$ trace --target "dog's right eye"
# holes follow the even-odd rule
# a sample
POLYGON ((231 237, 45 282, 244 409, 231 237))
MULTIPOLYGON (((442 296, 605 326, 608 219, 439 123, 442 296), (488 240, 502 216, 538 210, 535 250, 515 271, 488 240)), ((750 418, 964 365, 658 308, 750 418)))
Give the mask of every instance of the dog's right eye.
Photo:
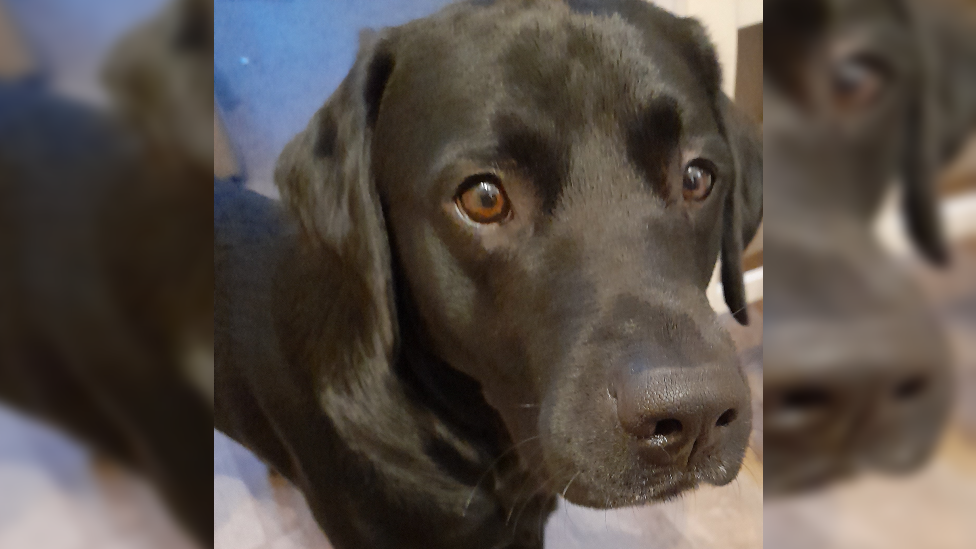
POLYGON ((707 161, 701 159, 697 159, 686 166, 683 178, 683 196, 686 201, 700 202, 709 196, 714 186, 715 180, 714 170, 707 161))
POLYGON ((851 112, 871 105, 882 95, 887 75, 881 62, 866 56, 853 56, 837 63, 833 68, 832 79, 833 99, 835 107, 844 112, 851 112))
POLYGON ((483 224, 496 223, 503 221, 509 217, 511 213, 510 203, 496 175, 490 174, 480 174, 466 178, 459 188, 455 201, 458 207, 468 218, 477 223, 483 224))

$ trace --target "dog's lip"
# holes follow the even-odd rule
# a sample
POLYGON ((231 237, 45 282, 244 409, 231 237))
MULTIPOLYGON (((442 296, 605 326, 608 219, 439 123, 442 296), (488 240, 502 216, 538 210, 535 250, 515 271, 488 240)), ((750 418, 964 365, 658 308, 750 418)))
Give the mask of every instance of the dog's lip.
POLYGON ((732 468, 721 462, 713 467, 703 468, 697 468, 693 473, 697 481, 715 486, 723 486, 728 484, 734 480, 741 465, 732 468))
POLYGON ((786 495, 811 491, 821 487, 827 486, 856 472, 856 465, 850 460, 836 457, 832 458, 820 456, 806 460, 794 461, 789 466, 779 469, 774 466, 767 476, 766 490, 773 495, 786 495))
POLYGON ((672 480, 655 486, 652 491, 653 495, 651 499, 658 500, 663 500, 672 498, 688 490, 696 488, 699 483, 698 475, 694 473, 685 473, 679 477, 677 481, 672 480))
POLYGON ((741 462, 716 459, 708 463, 701 463, 652 467, 647 469, 630 469, 632 476, 628 482, 621 484, 593 478, 588 475, 578 473, 565 478, 559 486, 567 489, 556 493, 575 504, 600 508, 609 508, 647 504, 658 501, 665 501, 701 485, 723 486, 729 484, 736 478, 741 467, 741 462))
POLYGON ((624 507, 645 505, 653 502, 666 501, 698 486, 701 481, 697 473, 692 471, 673 471, 636 482, 630 487, 612 487, 599 485, 586 487, 584 483, 578 481, 568 492, 560 495, 572 503, 585 506, 610 509, 624 507))
POLYGON ((649 483, 646 489, 641 491, 635 499, 633 505, 639 505, 657 501, 666 501, 695 488, 700 484, 700 479, 697 473, 693 472, 682 472, 673 474, 656 482, 649 483))

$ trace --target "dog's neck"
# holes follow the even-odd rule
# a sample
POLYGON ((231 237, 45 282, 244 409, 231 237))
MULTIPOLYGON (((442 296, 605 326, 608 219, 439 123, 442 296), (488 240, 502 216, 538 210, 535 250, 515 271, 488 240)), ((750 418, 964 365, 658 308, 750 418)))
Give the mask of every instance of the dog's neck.
POLYGON ((452 430, 470 441, 484 445, 493 453, 510 444, 510 438, 499 414, 485 400, 479 383, 437 357, 426 352, 416 345, 403 345, 393 372, 410 391, 410 395, 418 404, 432 412, 452 430))
POLYGON ((477 470, 479 476, 486 472, 489 463, 511 445, 511 440, 500 416, 485 400, 480 384, 476 380, 456 369, 430 351, 431 347, 422 322, 417 316, 408 296, 398 291, 397 300, 397 315, 399 322, 398 352, 392 367, 392 374, 397 378, 407 397, 416 406, 433 414, 451 437, 474 452, 462 452, 473 458, 468 460, 473 472, 477 470))
POLYGON ((555 497, 533 478, 518 453, 499 414, 483 397, 480 384, 440 359, 423 351, 425 346, 403 346, 394 370, 412 401, 436 415, 443 429, 431 428, 427 434, 439 449, 430 455, 441 469, 471 490, 461 514, 472 517, 471 501, 477 493, 493 501, 496 511, 488 514, 496 521, 499 510, 503 516, 503 528, 510 529, 514 538, 514 547, 541 547, 545 520, 555 507, 555 497))
POLYGON ((505 527, 513 529, 516 537, 527 541, 527 548, 541 542, 541 529, 555 505, 555 497, 541 488, 537 480, 532 478, 524 460, 520 456, 500 414, 485 400, 480 383, 431 352, 432 346, 409 296, 397 292, 397 315, 399 322, 399 347, 393 371, 412 402, 436 415, 442 429, 434 428, 428 433, 442 449, 433 457, 440 467, 463 484, 495 501, 505 517, 505 527))

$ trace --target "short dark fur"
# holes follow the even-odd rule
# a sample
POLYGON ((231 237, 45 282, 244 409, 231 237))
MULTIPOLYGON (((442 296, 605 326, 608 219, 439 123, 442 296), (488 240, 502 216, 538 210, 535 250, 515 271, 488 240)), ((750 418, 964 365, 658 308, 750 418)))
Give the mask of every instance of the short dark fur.
POLYGON ((0 400, 59 427, 105 456, 147 477, 178 520, 202 546, 212 545, 207 426, 212 422, 210 366, 187 361, 187 347, 208 348, 212 335, 213 266, 209 254, 211 233, 209 187, 213 179, 212 124, 212 0, 176 0, 150 22, 126 36, 111 57, 106 77, 114 111, 75 103, 28 82, 0 82, 0 400), (198 88, 185 85, 189 81, 204 83, 198 88))
POLYGON ((939 265, 949 260, 938 209, 937 175, 976 125, 976 34, 960 13, 942 12, 939 3, 919 0, 778 0, 766 3, 766 36, 771 42, 765 62, 764 130, 768 137, 765 155, 769 208, 764 253, 773 273, 765 284, 764 458, 767 494, 815 487, 860 470, 911 471, 923 465, 936 447, 949 407, 952 381, 945 335, 904 266, 882 248, 871 227, 894 180, 900 183, 907 231, 922 256, 939 265), (816 87, 830 78, 823 68, 837 62, 829 53, 839 51, 868 56, 881 81, 876 98, 855 110, 834 110, 816 87), (797 421, 789 397, 807 394, 825 405, 806 406, 817 422, 797 421), (911 379, 924 380, 924 388, 910 398, 892 399, 891 386, 912 386, 911 379), (824 347, 836 350, 826 361, 816 352, 824 347))
POLYGON ((730 430, 691 463, 671 467, 638 453, 613 416, 607 381, 632 369, 712 363, 721 395, 748 399, 731 344, 703 294, 721 247, 729 305, 745 320, 739 255, 762 218, 762 145, 755 128, 736 115, 720 89, 714 54, 697 22, 676 18, 640 0, 610 2, 503 2, 454 5, 429 18, 365 37, 355 66, 327 103, 282 153, 276 175, 284 208, 253 196, 272 228, 255 235, 230 217, 215 218, 216 316, 216 426, 258 453, 304 492, 316 518, 337 549, 541 548, 541 528, 560 494, 579 504, 600 507, 636 505, 672 496, 701 482, 726 483, 734 479, 744 453, 751 418, 742 409, 730 430), (518 211, 512 223, 475 235, 449 221, 454 190, 469 170, 503 170, 518 211), (710 198, 690 208, 670 195, 684 150, 712 158, 720 180, 710 198))

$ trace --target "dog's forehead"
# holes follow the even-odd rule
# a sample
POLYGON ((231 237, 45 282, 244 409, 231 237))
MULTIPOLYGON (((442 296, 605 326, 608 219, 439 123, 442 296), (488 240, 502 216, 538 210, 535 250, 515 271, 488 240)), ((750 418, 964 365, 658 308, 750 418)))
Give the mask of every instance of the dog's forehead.
POLYGON ((914 35, 910 21, 911 15, 906 7, 905 2, 897 0, 831 0, 830 9, 834 23, 842 32, 860 34, 864 38, 883 47, 887 47, 896 50, 913 41, 914 35))
POLYGON ((829 4, 833 23, 832 38, 846 44, 871 51, 898 71, 910 72, 916 63, 917 45, 917 37, 910 22, 911 16, 904 1, 898 0, 831 0, 829 4))
POLYGON ((901 18, 905 16, 903 2, 896 0, 829 0, 830 9, 836 14, 848 19, 856 19, 879 20, 890 17, 901 18))
MULTIPOLYGON (((398 182, 433 182, 440 171, 462 157, 492 157, 482 152, 508 148, 513 154, 502 154, 521 165, 520 158, 566 158, 582 144, 592 144, 624 159, 634 128, 664 104, 680 125, 676 136, 696 139, 720 135, 720 125, 714 107, 714 91, 704 84, 689 57, 687 36, 679 36, 665 25, 638 26, 619 15, 582 15, 558 3, 508 9, 452 7, 434 16, 399 27, 391 34, 394 67, 382 99, 374 144, 384 149, 382 173, 396 173, 398 182)), ((567 168, 550 162, 538 167, 545 174, 546 206, 552 206, 561 192, 567 168)))
POLYGON ((414 85, 407 88, 440 102, 474 110, 526 110, 559 121, 571 120, 577 128, 585 118, 604 116, 621 119, 663 95, 673 97, 679 103, 703 104, 704 89, 675 37, 638 27, 618 14, 590 14, 577 12, 557 1, 506 9, 489 9, 466 6, 400 27, 397 66, 410 74, 414 85))

